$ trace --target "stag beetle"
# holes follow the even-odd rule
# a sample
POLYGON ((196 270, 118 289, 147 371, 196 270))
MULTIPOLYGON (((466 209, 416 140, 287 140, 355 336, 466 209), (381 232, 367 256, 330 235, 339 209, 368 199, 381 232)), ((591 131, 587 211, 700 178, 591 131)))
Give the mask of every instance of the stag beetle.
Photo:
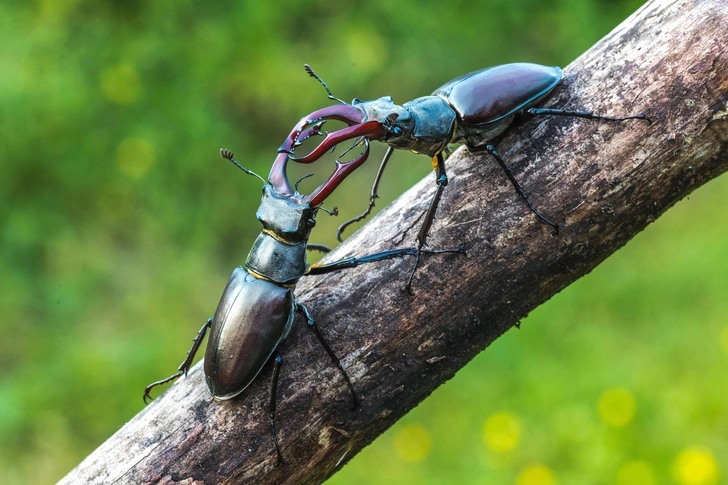
MULTIPOLYGON (((215 313, 199 330, 186 357, 172 376, 152 383, 145 388, 144 401, 148 400, 152 388, 172 381, 187 374, 208 329, 210 333, 204 361, 204 370, 207 387, 211 395, 218 400, 225 400, 235 397, 245 390, 271 358, 274 364, 271 389, 270 414, 272 433, 277 455, 277 464, 282 462, 275 422, 276 398, 278 380, 282 359, 277 350, 280 343, 289 333, 296 311, 304 316, 310 329, 338 368, 353 396, 353 410, 359 403, 351 382, 339 359, 323 337, 308 309, 294 298, 294 290, 297 282, 302 276, 323 274, 392 258, 417 255, 420 251, 416 248, 403 248, 373 254, 358 258, 349 258, 325 264, 307 265, 306 251, 310 249, 329 251, 323 246, 308 244, 309 235, 316 222, 316 216, 324 200, 344 178, 352 166, 367 158, 369 146, 365 140, 364 154, 350 162, 338 165, 334 174, 309 195, 303 195, 298 192, 298 181, 292 189, 285 174, 285 161, 278 160, 277 171, 283 163, 283 172, 276 171, 277 178, 269 177, 269 183, 253 172, 242 167, 234 158, 232 152, 222 149, 220 154, 247 173, 259 178, 264 182, 262 199, 256 215, 264 227, 246 258, 245 266, 234 269, 227 283, 215 313)), ((429 253, 462 252, 462 247, 449 249, 425 251, 429 253)), ((302 138, 300 131, 294 129, 296 136, 289 137, 289 146, 302 138)))
MULTIPOLYGON (((282 146, 278 151, 290 155, 291 160, 301 163, 311 163, 343 141, 357 138, 355 145, 370 140, 377 140, 390 145, 382 161, 371 192, 369 206, 365 212, 341 225, 336 236, 341 242, 341 234, 347 226, 366 217, 372 210, 381 176, 394 148, 405 149, 431 157, 436 176, 437 189, 432 199, 417 238, 418 253, 406 287, 410 292, 413 278, 443 191, 448 182, 444 161, 443 152, 449 155, 448 144, 461 142, 472 152, 487 151, 495 158, 518 193, 538 218, 553 227, 556 233, 564 223, 555 224, 536 209, 490 140, 502 133, 519 114, 571 116, 610 121, 622 121, 630 119, 643 119, 651 122, 646 113, 621 117, 610 117, 584 111, 571 111, 556 109, 540 109, 532 107, 549 95, 562 80, 563 74, 560 68, 527 63, 514 63, 487 68, 464 75, 444 84, 429 96, 421 97, 400 105, 395 104, 390 96, 368 101, 354 100, 349 104, 334 96, 328 86, 308 65, 304 65, 307 72, 324 86, 329 98, 340 103, 316 111, 301 119, 297 126, 299 131, 294 143, 282 146), (296 158, 291 150, 311 135, 324 135, 320 127, 329 119, 345 121, 350 127, 325 134, 325 139, 307 155, 296 158)), ((271 175, 277 180, 286 163, 279 158, 281 165, 273 168, 271 175)))

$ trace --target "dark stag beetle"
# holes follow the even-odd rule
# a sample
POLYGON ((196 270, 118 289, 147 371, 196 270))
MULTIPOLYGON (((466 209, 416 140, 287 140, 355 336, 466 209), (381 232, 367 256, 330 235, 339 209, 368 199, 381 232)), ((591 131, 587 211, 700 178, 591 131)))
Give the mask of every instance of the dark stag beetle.
MULTIPOLYGON (((533 107, 550 94, 563 78, 561 68, 527 63, 515 63, 492 67, 470 73, 448 82, 428 96, 421 97, 400 106, 394 103, 390 95, 371 101, 354 100, 349 104, 334 96, 324 81, 306 64, 305 70, 323 85, 331 99, 341 103, 315 111, 304 118, 296 125, 299 130, 292 145, 289 141, 278 151, 289 155, 291 160, 301 163, 312 163, 344 140, 357 139, 354 145, 375 139, 389 145, 374 182, 367 211, 339 226, 337 237, 341 242, 341 234, 346 227, 366 217, 373 209, 382 173, 395 147, 430 156, 436 175, 437 189, 431 201, 422 226, 417 236, 417 251, 415 263, 406 286, 407 291, 411 291, 411 284, 443 191, 448 182, 445 167, 443 153, 450 154, 448 144, 461 142, 472 152, 487 151, 495 158, 516 190, 536 216, 554 228, 555 232, 564 225, 554 223, 535 208, 507 165, 489 141, 501 133, 521 114, 570 116, 609 121, 622 121, 630 119, 643 119, 651 122, 646 113, 620 117, 609 117, 590 112, 555 109, 541 109, 533 107), (313 135, 324 135, 320 128, 329 119, 345 121, 350 127, 325 134, 325 139, 307 155, 295 158, 291 149, 313 135)), ((275 167, 271 173, 280 176, 275 167)))
MULTIPOLYGON (((282 360, 276 349, 290 331, 296 311, 303 315, 313 333, 340 371, 353 396, 353 409, 357 407, 358 400, 351 381, 338 358, 324 338, 307 308, 295 300, 294 291, 297 282, 302 276, 322 274, 355 267, 362 264, 418 254, 417 248, 402 248, 357 258, 349 258, 325 264, 308 265, 305 252, 310 249, 329 251, 323 246, 308 244, 309 235, 316 222, 316 214, 320 210, 335 214, 322 208, 321 204, 355 166, 368 156, 368 141, 363 141, 364 153, 350 162, 338 164, 334 174, 309 195, 303 195, 298 192, 298 181, 293 189, 285 176, 286 154, 280 154, 267 184, 259 175, 242 167, 228 150, 220 150, 222 155, 248 174, 258 177, 264 182, 262 200, 256 214, 264 229, 255 241, 245 263, 246 268, 238 267, 232 272, 215 313, 199 330, 187 355, 174 375, 146 386, 143 399, 146 403, 152 389, 187 374, 208 329, 211 335, 205 352, 204 371, 208 390, 215 399, 226 400, 235 397, 245 390, 269 360, 273 359, 273 367, 270 407, 270 419, 278 463, 282 462, 275 421, 277 383, 282 360)), ((284 146, 290 152, 294 142, 311 133, 302 133, 297 129, 284 146)), ((430 253, 462 252, 462 248, 426 251, 430 253)))

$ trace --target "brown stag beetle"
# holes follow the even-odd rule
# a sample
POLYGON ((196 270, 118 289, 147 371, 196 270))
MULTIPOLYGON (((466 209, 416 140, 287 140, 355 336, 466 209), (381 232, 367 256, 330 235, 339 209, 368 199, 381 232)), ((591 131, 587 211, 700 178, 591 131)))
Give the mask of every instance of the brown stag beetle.
MULTIPOLYGON (((366 217, 373 209, 382 173, 395 147, 426 155, 431 158, 436 174, 437 189, 432 199, 417 237, 417 256, 405 289, 410 291, 413 278, 443 191, 448 182, 442 153, 451 154, 447 146, 452 143, 463 143, 472 152, 487 151, 495 158, 518 193, 537 216, 558 231, 565 223, 555 224, 535 208, 507 165, 490 141, 501 133, 521 114, 570 116, 609 121, 622 121, 630 119, 643 119, 651 122, 646 113, 620 117, 610 117, 584 111, 570 111, 558 109, 539 109, 533 107, 550 94, 563 78, 561 68, 527 63, 516 63, 492 67, 470 73, 452 80, 426 96, 398 105, 388 96, 369 101, 354 100, 349 104, 334 96, 326 84, 308 65, 304 66, 307 72, 324 86, 329 98, 340 103, 310 113, 297 124, 298 132, 278 151, 288 156, 278 158, 271 172, 271 181, 280 180, 288 158, 298 163, 312 163, 338 144, 349 139, 356 139, 354 145, 375 139, 389 145, 374 182, 367 211, 339 226, 337 237, 341 242, 341 234, 347 226, 366 217), (329 119, 345 121, 350 127, 325 134, 325 139, 307 155, 295 158, 292 151, 301 141, 314 135, 324 135, 320 127, 329 119)), ((365 158, 346 168, 350 171, 364 162, 365 158)))
MULTIPOLYGON (((153 383, 145 388, 144 402, 149 398, 152 389, 187 374, 208 329, 210 333, 204 361, 204 373, 209 392, 216 400, 226 400, 235 397, 245 390, 269 360, 274 360, 270 406, 270 420, 278 463, 282 462, 275 421, 277 383, 282 360, 277 351, 279 344, 289 333, 296 311, 303 315, 313 333, 340 371, 353 396, 353 409, 357 407, 358 400, 351 381, 338 358, 324 338, 307 308, 294 298, 294 289, 301 276, 323 274, 398 257, 415 256, 422 252, 417 248, 403 248, 373 254, 358 258, 349 258, 325 264, 307 265, 306 251, 312 249, 328 252, 328 248, 307 243, 310 233, 315 224, 317 212, 323 210, 332 214, 321 206, 324 200, 357 164, 363 163, 369 152, 368 141, 363 141, 364 151, 360 156, 346 163, 338 163, 335 173, 308 196, 298 193, 298 181, 292 189, 285 173, 285 153, 279 155, 274 176, 269 177, 269 183, 253 172, 242 167, 228 150, 220 150, 222 155, 248 174, 258 177, 264 182, 262 199, 256 215, 264 227, 249 253, 244 267, 238 267, 232 272, 214 315, 199 330, 186 357, 172 376, 153 383)), ((295 129, 284 146, 286 151, 292 151, 293 144, 311 134, 295 129)), ((462 252, 462 247, 449 249, 424 251, 430 253, 462 252)))

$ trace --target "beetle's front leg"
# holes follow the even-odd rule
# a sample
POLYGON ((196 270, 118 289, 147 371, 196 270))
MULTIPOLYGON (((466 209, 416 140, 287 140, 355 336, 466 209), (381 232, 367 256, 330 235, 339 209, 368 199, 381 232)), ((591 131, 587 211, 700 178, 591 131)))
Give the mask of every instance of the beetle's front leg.
POLYGON ((184 375, 186 376, 191 366, 195 356, 204 338, 207 331, 212 324, 213 319, 209 318, 203 326, 201 327, 193 341, 192 347, 189 350, 185 359, 178 368, 178 372, 164 379, 154 382, 146 387, 143 398, 144 402, 147 403, 147 399, 150 398, 150 392, 154 387, 168 383, 184 375))
POLYGON ((343 242, 341 235, 344 230, 350 225, 360 221, 367 217, 371 212, 375 205, 375 201, 378 197, 378 186, 381 180, 385 168, 394 150, 394 148, 390 146, 384 156, 377 173, 371 190, 368 208, 361 214, 347 221, 340 225, 337 231, 336 237, 339 242, 343 242))
POLYGON ((438 153, 433 159, 433 166, 436 176, 437 189, 431 200, 430 205, 426 213, 424 222, 419 231, 417 237, 417 251, 415 263, 409 278, 405 287, 408 293, 412 294, 411 285, 422 254, 422 248, 426 245, 426 241, 429 231, 434 220, 438 205, 445 187, 447 186, 448 180, 445 168, 444 160, 442 153, 438 153))

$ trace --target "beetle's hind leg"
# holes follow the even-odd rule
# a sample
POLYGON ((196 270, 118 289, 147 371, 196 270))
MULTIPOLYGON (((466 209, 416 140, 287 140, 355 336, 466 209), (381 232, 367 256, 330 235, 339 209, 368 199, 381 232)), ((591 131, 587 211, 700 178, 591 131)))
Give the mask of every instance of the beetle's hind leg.
POLYGON ((352 410, 356 409, 359 405, 359 401, 356 393, 348 375, 342 365, 340 361, 334 352, 328 344, 321 333, 315 321, 306 307, 300 303, 296 303, 296 310, 304 315, 307 321, 307 324, 314 334, 319 342, 326 351, 343 376, 347 385, 352 393, 353 401, 352 410))
POLYGON ((559 225, 553 222, 537 210, 531 202, 523 189, 515 178, 512 171, 500 155, 492 144, 487 144, 484 148, 480 148, 470 151, 479 151, 486 150, 493 156, 504 171, 506 175, 518 193, 525 201, 532 212, 542 220, 548 224, 554 229, 554 233, 558 234, 560 228, 565 225, 565 221, 562 221, 559 225))
POLYGON ((150 393, 153 388, 170 382, 175 380, 183 375, 186 376, 191 366, 197 352, 204 338, 207 331, 212 324, 213 319, 209 318, 203 326, 201 327, 193 341, 192 347, 189 350, 185 359, 178 368, 178 372, 164 379, 154 382, 146 387, 143 398, 144 402, 147 403, 147 399, 151 397, 150 393))
POLYGON ((646 112, 635 115, 631 115, 620 117, 610 117, 601 115, 587 111, 575 111, 558 109, 542 108, 531 108, 526 111, 532 115, 547 115, 568 116, 607 121, 623 121, 633 119, 642 119, 647 121, 651 124, 652 120, 648 116, 649 112, 646 112))
MULTIPOLYGON (((494 145, 488 143, 486 146, 473 148, 468 147, 471 152, 474 152, 486 150, 494 157, 504 171, 514 187, 519 194, 525 201, 532 212, 549 225, 554 228, 555 233, 558 234, 560 227, 564 227, 565 221, 559 224, 553 222, 537 210, 528 198, 527 195, 515 178, 512 171, 498 153, 494 145)), ((632 115, 620 117, 610 117, 587 111, 576 111, 546 108, 529 108, 526 112, 532 115, 545 115, 568 116, 607 121, 615 121, 617 122, 634 119, 640 119, 652 122, 648 115, 648 112, 632 115)))

